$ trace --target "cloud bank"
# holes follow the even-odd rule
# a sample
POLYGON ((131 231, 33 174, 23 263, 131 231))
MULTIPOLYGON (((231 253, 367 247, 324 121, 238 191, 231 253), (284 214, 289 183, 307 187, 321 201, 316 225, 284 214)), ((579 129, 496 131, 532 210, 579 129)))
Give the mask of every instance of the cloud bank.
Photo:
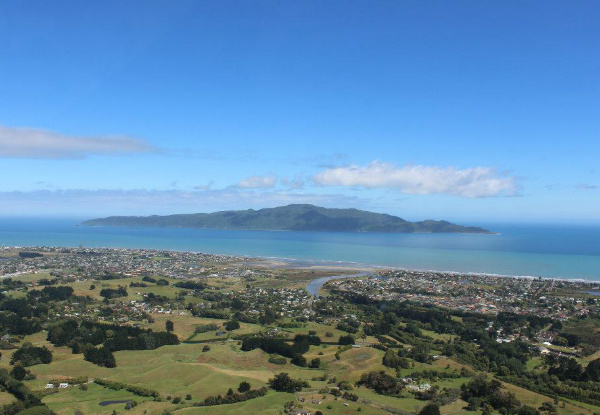
POLYGON ((100 190, 67 189, 57 190, 13 191, 0 192, 0 215, 11 216, 39 216, 41 211, 46 216, 96 217, 114 215, 141 215, 210 212, 222 210, 272 207, 297 203, 308 203, 328 207, 337 207, 341 206, 360 207, 365 201, 356 197, 334 194, 317 194, 271 191, 247 190, 228 188, 211 190, 180 190, 176 189, 164 190, 139 189, 121 190, 110 189, 100 190))
POLYGON ((252 176, 244 179, 239 182, 235 187, 243 189, 263 189, 276 187, 275 186, 277 182, 277 177, 272 175, 266 176, 252 176))
POLYGON ((78 137, 64 135, 56 132, 39 129, 7 127, 0 125, 0 157, 19 158, 54 159, 79 159, 91 155, 121 155, 154 152, 155 148, 139 140, 128 137, 78 137))
POLYGON ((519 188, 514 177, 498 174, 494 169, 486 167, 478 167, 463 169, 448 167, 409 165, 398 167, 393 164, 375 161, 365 166, 353 165, 342 167, 328 168, 312 177, 315 184, 321 186, 350 186, 361 187, 369 189, 382 188, 394 189, 407 194, 444 194, 475 198, 506 195, 505 196, 515 195, 519 188))

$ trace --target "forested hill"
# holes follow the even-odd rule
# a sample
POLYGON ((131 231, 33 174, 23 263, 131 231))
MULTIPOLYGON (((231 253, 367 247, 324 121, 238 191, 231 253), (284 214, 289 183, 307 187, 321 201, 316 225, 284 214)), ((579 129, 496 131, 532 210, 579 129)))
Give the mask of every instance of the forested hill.
POLYGON ((223 211, 208 214, 204 213, 141 217, 137 216, 115 216, 89 220, 82 222, 82 226, 123 226, 146 227, 193 228, 247 230, 278 230, 311 231, 364 232, 408 233, 492 233, 487 230, 477 227, 467 227, 458 225, 445 221, 428 220, 417 222, 410 222, 395 216, 353 209, 335 209, 319 207, 307 204, 295 204, 286 206, 256 210, 230 211, 223 211))

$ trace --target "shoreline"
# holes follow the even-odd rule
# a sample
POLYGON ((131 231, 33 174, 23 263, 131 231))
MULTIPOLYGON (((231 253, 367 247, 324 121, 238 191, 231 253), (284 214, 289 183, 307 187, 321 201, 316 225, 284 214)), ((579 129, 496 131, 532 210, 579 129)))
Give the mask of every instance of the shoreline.
POLYGON ((579 278, 557 277, 547 277, 527 275, 515 275, 492 273, 442 270, 375 265, 357 262, 314 259, 302 259, 285 257, 263 256, 239 255, 212 253, 193 250, 164 249, 150 248, 83 247, 55 246, 0 246, 0 250, 24 249, 98 249, 128 251, 126 250, 139 251, 170 252, 205 254, 249 261, 256 260, 254 265, 259 266, 266 263, 268 268, 274 268, 307 269, 358 272, 397 271, 418 272, 429 273, 459 275, 478 277, 532 279, 578 283, 583 284, 600 284, 600 278, 595 280, 579 278))

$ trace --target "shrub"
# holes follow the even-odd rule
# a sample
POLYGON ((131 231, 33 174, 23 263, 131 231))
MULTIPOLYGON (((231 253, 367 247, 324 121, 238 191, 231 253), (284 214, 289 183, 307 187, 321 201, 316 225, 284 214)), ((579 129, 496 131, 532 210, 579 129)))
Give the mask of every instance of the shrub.
POLYGON ((419 411, 418 415, 440 415, 440 411, 438 406, 432 403, 428 404, 419 411))
POLYGON ((243 393, 244 393, 250 390, 251 389, 251 385, 248 382, 242 381, 239 385, 237 389, 238 392, 243 393))
POLYGON ((351 335, 344 335, 340 336, 338 343, 340 345, 353 345, 355 341, 354 337, 351 335))
POLYGON ((47 348, 45 346, 41 347, 36 347, 29 344, 24 344, 21 348, 14 352, 11 359, 11 364, 16 364, 14 363, 19 362, 25 367, 40 364, 49 364, 52 360, 52 352, 47 348))
POLYGON ((278 374, 273 378, 269 379, 268 383, 271 389, 281 392, 287 392, 291 393, 301 391, 303 387, 310 387, 306 381, 292 379, 287 373, 283 372, 278 374))
POLYGON ((268 359, 269 363, 275 364, 278 365, 284 365, 287 363, 287 359, 285 357, 277 356, 273 356, 268 359))
POLYGON ((240 326, 239 322, 233 320, 225 323, 225 328, 228 332, 229 331, 235 330, 240 328, 240 326))

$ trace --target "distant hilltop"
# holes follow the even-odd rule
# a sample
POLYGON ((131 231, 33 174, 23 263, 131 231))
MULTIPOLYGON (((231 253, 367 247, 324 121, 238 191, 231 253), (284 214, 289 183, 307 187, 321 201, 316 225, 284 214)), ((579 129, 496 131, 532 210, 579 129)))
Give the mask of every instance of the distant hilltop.
POLYGON ((243 230, 300 231, 361 232, 400 233, 466 233, 489 234, 493 233, 483 228, 462 226, 445 221, 428 220, 417 222, 411 222, 395 216, 354 209, 341 209, 325 208, 307 204, 293 204, 286 206, 256 210, 224 211, 210 213, 180 214, 164 216, 117 216, 88 220, 81 223, 82 226, 115 226, 138 227, 185 228, 243 230))

